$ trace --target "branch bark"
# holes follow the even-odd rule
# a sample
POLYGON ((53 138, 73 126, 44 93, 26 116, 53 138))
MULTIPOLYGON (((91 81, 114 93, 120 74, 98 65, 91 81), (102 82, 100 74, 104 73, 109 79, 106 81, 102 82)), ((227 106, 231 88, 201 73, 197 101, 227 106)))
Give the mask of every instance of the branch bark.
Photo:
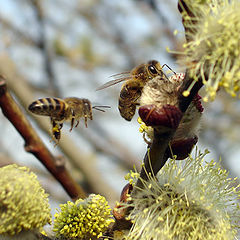
MULTIPOLYGON (((154 128, 154 137, 153 142, 145 155, 144 162, 144 168, 142 168, 140 176, 147 181, 147 175, 150 173, 156 175, 160 169, 164 166, 168 158, 167 154, 165 153, 167 148, 170 141, 174 135, 177 129, 169 129, 169 131, 164 131, 164 133, 158 131, 158 128, 154 128)), ((185 75, 179 94, 178 100, 180 105, 178 106, 182 113, 182 117, 195 96, 203 85, 201 77, 194 83, 195 80, 189 75, 189 71, 187 68, 185 75), (187 97, 183 96, 183 92, 187 90, 191 84, 194 84, 191 89, 190 93, 187 97)), ((194 14, 185 2, 184 0, 178 0, 178 7, 179 11, 182 16, 182 20, 185 30, 186 41, 190 41, 188 32, 193 30, 187 26, 196 24, 196 20, 194 20, 194 14), (183 16, 187 14, 190 20, 186 23, 183 16)), ((136 185, 138 187, 142 187, 141 181, 138 181, 136 185)), ((180 117, 178 124, 178 126, 181 120, 180 117)))

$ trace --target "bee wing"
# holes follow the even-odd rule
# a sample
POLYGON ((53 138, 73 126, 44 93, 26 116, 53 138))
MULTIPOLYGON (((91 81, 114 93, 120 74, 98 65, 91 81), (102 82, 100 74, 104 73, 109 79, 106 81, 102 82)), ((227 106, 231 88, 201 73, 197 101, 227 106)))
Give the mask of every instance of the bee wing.
POLYGON ((128 74, 131 72, 123 72, 125 73, 116 74, 109 77, 114 78, 113 80, 109 81, 106 83, 97 88, 96 91, 98 91, 114 85, 120 83, 120 82, 129 80, 132 77, 128 74))

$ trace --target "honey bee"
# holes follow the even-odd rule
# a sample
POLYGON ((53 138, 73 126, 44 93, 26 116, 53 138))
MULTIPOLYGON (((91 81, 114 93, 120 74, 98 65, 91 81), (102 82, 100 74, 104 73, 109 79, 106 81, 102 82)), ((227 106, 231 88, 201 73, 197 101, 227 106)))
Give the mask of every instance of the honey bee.
POLYGON ((73 129, 75 121, 76 121, 75 127, 77 127, 81 118, 84 117, 85 125, 87 128, 87 121, 88 119, 92 120, 93 118, 92 113, 92 109, 95 109, 104 112, 103 108, 109 108, 109 106, 94 106, 92 107, 91 103, 88 99, 82 98, 72 97, 62 99, 58 98, 45 98, 39 99, 31 103, 28 108, 31 112, 38 115, 49 116, 51 120, 52 128, 52 134, 56 142, 60 141, 61 135, 61 130, 65 121, 71 121, 71 125, 70 132, 73 129))
POLYGON ((148 62, 139 65, 132 70, 131 71, 113 75, 115 79, 106 83, 98 88, 97 90, 101 90, 121 82, 126 81, 123 85, 120 92, 118 108, 121 116, 128 121, 131 121, 134 115, 136 110, 136 106, 140 104, 138 101, 141 96, 144 87, 148 81, 158 76, 163 78, 167 78, 162 69, 165 65, 171 70, 165 63, 162 67, 159 62, 155 60, 152 60, 148 62))

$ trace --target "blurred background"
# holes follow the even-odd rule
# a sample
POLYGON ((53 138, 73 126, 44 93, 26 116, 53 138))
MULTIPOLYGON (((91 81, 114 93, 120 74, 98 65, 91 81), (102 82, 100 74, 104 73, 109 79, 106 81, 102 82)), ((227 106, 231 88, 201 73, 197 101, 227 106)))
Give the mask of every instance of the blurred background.
MULTIPOLYGON (((74 179, 89 192, 99 193, 107 197, 112 206, 119 197, 121 190, 126 183, 124 176, 134 166, 139 167, 146 151, 146 145, 143 140, 142 135, 138 130, 137 113, 131 122, 125 121, 118 112, 118 100, 121 83, 100 91, 94 91, 97 87, 110 80, 109 76, 130 70, 137 65, 153 59, 159 60, 161 64, 167 64, 177 72, 185 71, 177 55, 168 53, 166 48, 176 51, 182 51, 181 47, 184 42, 184 34, 180 16, 177 9, 177 0, 123 0, 119 1, 105 0, 1 0, 0 6, 0 73, 6 77, 9 89, 46 145, 55 156, 65 162, 74 179), (36 99, 46 97, 58 97, 62 98, 71 96, 88 99, 95 105, 108 105, 112 107, 104 113, 93 110, 93 121, 89 121, 87 130, 82 119, 78 127, 69 133, 70 125, 65 122, 62 132, 62 138, 57 148, 50 140, 51 125, 48 117, 41 117, 33 116, 27 109, 28 105, 36 99)), ((212 103, 203 104, 205 108, 199 140, 198 148, 203 150, 207 148, 211 153, 207 158, 218 161, 221 156, 223 166, 229 171, 231 177, 240 175, 239 145, 240 139, 240 105, 238 99, 233 99, 220 91, 216 100, 212 103)), ((8 120, 0 113, 0 166, 15 162, 30 167, 38 176, 43 186, 50 195, 53 214, 58 204, 65 202, 70 199, 60 185, 45 169, 33 155, 25 152, 23 140, 8 120)))

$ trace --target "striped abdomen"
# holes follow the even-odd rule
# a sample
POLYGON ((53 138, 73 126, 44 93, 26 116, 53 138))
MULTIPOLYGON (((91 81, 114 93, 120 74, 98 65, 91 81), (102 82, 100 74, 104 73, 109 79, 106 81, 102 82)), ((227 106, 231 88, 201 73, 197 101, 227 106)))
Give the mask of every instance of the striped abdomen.
POLYGON ((59 121, 63 120, 68 114, 68 104, 66 104, 64 100, 57 98, 41 98, 43 99, 39 99, 31 103, 28 108, 31 112, 36 114, 45 116, 49 116, 54 119, 54 120, 59 121))
POLYGON ((119 101, 119 105, 118 106, 120 114, 125 120, 130 121, 133 117, 135 113, 136 109, 136 105, 139 103, 137 101, 140 96, 141 96, 141 92, 142 88, 141 87, 131 86, 127 84, 124 84, 120 93, 119 101))

